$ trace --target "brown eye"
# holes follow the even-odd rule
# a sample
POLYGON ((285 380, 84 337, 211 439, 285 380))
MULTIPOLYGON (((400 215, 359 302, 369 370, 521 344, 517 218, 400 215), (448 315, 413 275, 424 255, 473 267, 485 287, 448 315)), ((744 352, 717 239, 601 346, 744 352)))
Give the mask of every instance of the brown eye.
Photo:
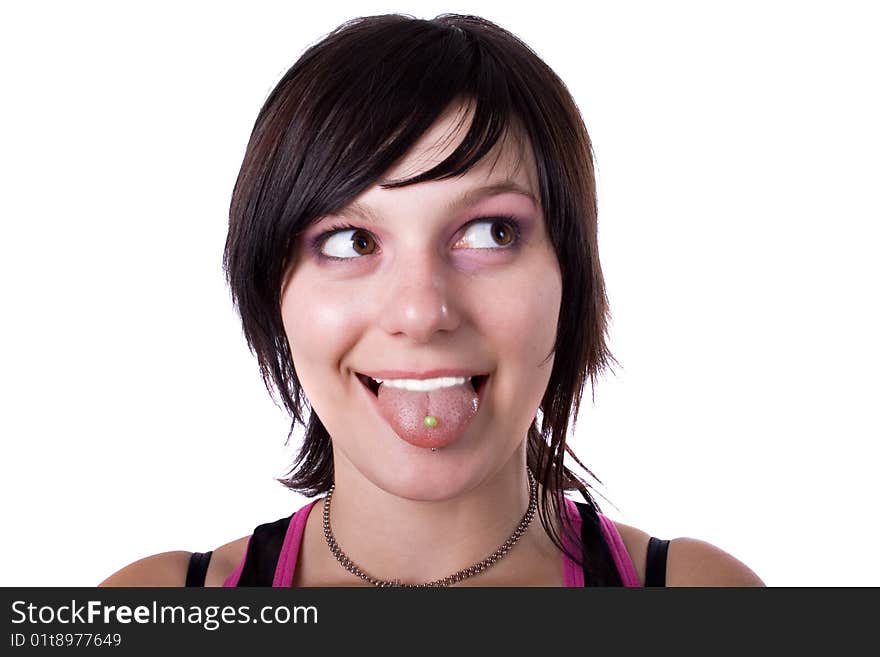
POLYGON ((514 237, 513 232, 505 222, 498 221, 492 224, 492 236, 501 246, 505 246, 512 242, 514 237))
POLYGON ((318 240, 321 255, 328 258, 338 260, 353 259, 363 255, 369 255, 375 250, 376 244, 374 239, 368 232, 355 228, 335 228, 318 240))
POLYGON ((468 225, 463 235, 457 243, 456 248, 466 248, 482 250, 501 250, 515 247, 520 235, 518 225, 512 220, 496 218, 486 218, 477 220, 468 225))
POLYGON ((358 230, 352 237, 352 244, 357 252, 362 255, 367 255, 370 253, 363 253, 372 249, 375 245, 374 241, 369 234, 358 230))

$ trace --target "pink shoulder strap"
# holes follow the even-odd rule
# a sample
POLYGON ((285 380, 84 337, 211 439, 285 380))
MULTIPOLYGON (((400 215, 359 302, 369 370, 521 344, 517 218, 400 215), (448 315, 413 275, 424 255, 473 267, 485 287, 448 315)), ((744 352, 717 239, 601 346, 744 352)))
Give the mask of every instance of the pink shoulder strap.
POLYGON ((638 576, 632 560, 614 523, 600 512, 599 517, 603 534, 611 553, 625 587, 640 587, 641 583, 638 576))
POLYGON ((312 507, 320 498, 316 498, 297 511, 288 528, 276 568, 272 587, 291 587, 296 566, 298 554, 306 522, 312 507))
MULTIPOLYGON (((292 520, 288 526, 282 546, 275 572, 272 587, 289 587, 292 583, 300 545, 307 518, 312 506, 319 500, 315 499, 307 503, 295 513, 292 520)), ((224 582, 223 587, 233 587, 237 586, 245 564, 250 546, 250 537, 247 547, 237 567, 224 582)))
MULTIPOLYGON (((564 585, 567 587, 584 587, 584 575, 582 567, 565 553, 563 553, 563 563, 564 585)), ((582 519, 575 503, 570 499, 566 497, 563 512, 567 513, 569 521, 572 525, 575 531, 580 534, 582 523, 582 519)), ((566 533, 562 531, 562 537, 563 543, 568 551, 577 554, 580 552, 580 546, 576 546, 570 539, 566 533)))
MULTIPOLYGON (((626 549, 614 523, 599 512, 599 518, 604 540, 608 546, 624 586, 629 587, 641 587, 640 582, 631 558, 626 549)), ((583 568, 566 555, 563 555, 564 561, 564 575, 566 587, 584 587, 584 582, 583 568)), ((580 533, 582 522, 580 513, 574 501, 565 497, 565 509, 576 532, 580 533)), ((565 545, 569 551, 576 553, 580 548, 566 540, 565 545)), ((565 534, 562 539, 566 539, 565 534)))

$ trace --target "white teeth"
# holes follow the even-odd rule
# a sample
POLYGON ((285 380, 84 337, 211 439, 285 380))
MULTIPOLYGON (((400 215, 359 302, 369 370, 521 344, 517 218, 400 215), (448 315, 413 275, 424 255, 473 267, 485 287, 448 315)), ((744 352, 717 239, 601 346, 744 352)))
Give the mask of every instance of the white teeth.
POLYGON ((390 387, 398 388, 413 391, 429 391, 463 384, 469 380, 469 377, 441 377, 421 380, 399 379, 373 379, 376 381, 390 387))

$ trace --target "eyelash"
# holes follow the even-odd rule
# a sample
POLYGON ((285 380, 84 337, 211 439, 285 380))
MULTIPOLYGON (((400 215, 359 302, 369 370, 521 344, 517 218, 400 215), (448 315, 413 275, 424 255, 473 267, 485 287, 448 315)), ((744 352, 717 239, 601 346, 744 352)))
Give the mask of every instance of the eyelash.
MULTIPOLYGON (((360 259, 361 257, 344 258, 327 255, 321 252, 324 242, 336 233, 352 230, 364 231, 364 228, 347 223, 334 224, 329 229, 313 239, 310 246, 311 250, 318 259, 337 261, 350 261, 360 259)), ((484 250, 506 250, 515 248, 519 245, 522 235, 522 229, 520 223, 513 216, 501 215, 503 216, 480 217, 467 223, 465 228, 469 228, 472 224, 487 223, 493 224, 499 222, 504 223, 513 231, 514 239, 510 245, 492 248, 484 250)))

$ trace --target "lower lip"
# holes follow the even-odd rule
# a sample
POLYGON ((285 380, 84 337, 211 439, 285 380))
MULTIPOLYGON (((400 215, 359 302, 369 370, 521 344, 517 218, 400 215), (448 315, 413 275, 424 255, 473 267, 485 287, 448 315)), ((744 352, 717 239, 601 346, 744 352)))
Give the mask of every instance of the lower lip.
POLYGON ((383 423, 391 429, 395 436, 407 443, 422 448, 433 448, 438 449, 452 444, 458 440, 463 435, 476 419, 483 405, 484 397, 491 375, 487 376, 485 380, 480 384, 480 389, 478 392, 479 404, 477 412, 467 425, 466 429, 460 433, 452 435, 443 440, 437 440, 423 441, 416 439, 411 440, 403 438, 397 434, 385 419, 378 405, 378 398, 371 390, 364 385, 356 375, 354 376, 358 386, 368 398, 377 418, 383 423))

